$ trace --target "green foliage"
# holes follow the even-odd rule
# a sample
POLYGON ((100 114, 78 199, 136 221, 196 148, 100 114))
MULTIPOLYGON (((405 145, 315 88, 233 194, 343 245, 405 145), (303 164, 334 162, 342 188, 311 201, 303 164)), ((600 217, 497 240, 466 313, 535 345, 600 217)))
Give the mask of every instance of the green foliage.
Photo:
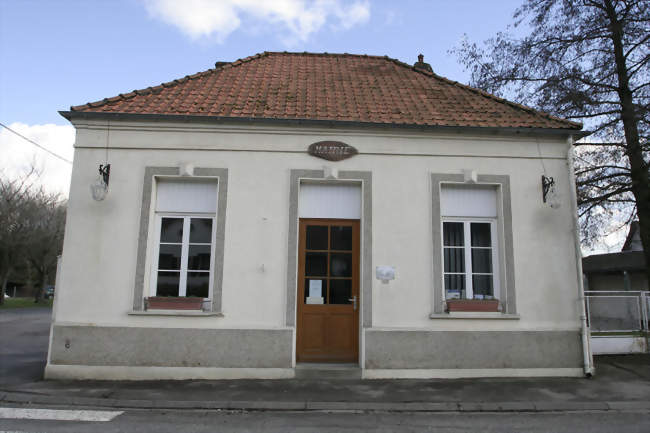
POLYGON ((0 305, 0 309, 12 309, 21 308, 44 307, 52 307, 53 299, 43 300, 37 303, 34 302, 34 298, 32 297, 24 298, 26 297, 18 297, 16 298, 5 298, 4 304, 0 305))

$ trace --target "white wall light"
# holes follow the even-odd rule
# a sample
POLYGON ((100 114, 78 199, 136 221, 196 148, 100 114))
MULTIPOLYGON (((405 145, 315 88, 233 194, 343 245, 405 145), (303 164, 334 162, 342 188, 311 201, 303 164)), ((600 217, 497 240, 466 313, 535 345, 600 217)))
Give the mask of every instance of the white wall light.
POLYGON ((376 278, 382 281, 382 283, 386 284, 390 281, 395 279, 395 268, 391 266, 376 266, 376 278))

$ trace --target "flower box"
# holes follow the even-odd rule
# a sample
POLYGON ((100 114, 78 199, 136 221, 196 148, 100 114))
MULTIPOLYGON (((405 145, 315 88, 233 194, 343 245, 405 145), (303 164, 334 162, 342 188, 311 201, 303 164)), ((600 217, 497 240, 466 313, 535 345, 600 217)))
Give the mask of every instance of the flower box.
POLYGON ((149 297, 146 301, 147 309, 157 309, 180 310, 201 310, 204 299, 199 297, 149 297))
POLYGON ((450 299, 446 301, 447 303, 447 312, 498 312, 499 301, 496 299, 450 299))

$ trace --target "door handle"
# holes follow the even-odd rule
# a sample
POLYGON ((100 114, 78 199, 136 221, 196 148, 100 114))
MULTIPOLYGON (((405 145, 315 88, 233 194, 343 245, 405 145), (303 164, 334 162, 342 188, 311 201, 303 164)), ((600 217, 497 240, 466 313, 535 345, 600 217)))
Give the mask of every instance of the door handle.
POLYGON ((357 297, 356 295, 352 297, 347 300, 353 303, 353 309, 355 312, 358 308, 357 301, 357 297))

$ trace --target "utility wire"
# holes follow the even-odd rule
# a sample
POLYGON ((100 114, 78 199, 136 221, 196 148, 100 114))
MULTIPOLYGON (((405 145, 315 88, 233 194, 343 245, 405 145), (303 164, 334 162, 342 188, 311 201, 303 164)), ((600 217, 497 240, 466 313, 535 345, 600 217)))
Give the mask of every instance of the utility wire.
POLYGON ((39 148, 45 151, 55 157, 67 163, 72 165, 72 161, 69 160, 49 150, 43 146, 28 138, 19 133, 0 122, 0 126, 4 127, 6 129, 16 135, 29 142, 39 148))

